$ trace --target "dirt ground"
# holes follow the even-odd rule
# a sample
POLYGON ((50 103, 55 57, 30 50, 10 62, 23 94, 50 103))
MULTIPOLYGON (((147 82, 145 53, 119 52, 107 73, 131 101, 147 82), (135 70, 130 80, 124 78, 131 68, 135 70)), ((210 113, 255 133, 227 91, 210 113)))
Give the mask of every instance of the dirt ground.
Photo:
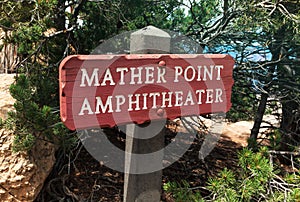
MULTIPOLYGON (((77 149, 73 151, 73 155, 69 159, 65 157, 57 167, 47 181, 43 190, 36 202, 43 201, 57 201, 61 200, 66 201, 85 201, 89 202, 96 201, 114 201, 119 202, 123 200, 123 191, 124 177, 123 173, 112 170, 101 164, 97 161, 79 144, 77 149)), ((241 144, 231 141, 228 137, 222 136, 216 146, 204 161, 199 160, 198 155, 199 150, 204 139, 201 137, 196 138, 187 152, 176 162, 163 170, 163 175, 162 184, 169 182, 181 182, 183 179, 189 182, 191 187, 202 187, 206 185, 208 178, 214 176, 224 168, 237 169, 237 152, 242 149, 241 144)), ((112 143, 123 149, 125 148, 125 139, 117 133, 109 138, 112 143)), ((170 130, 166 130, 166 142, 171 141, 176 134, 170 130)), ((161 201, 171 202, 170 196, 163 192, 161 201)), ((204 189, 199 189, 204 196, 210 194, 204 189)))

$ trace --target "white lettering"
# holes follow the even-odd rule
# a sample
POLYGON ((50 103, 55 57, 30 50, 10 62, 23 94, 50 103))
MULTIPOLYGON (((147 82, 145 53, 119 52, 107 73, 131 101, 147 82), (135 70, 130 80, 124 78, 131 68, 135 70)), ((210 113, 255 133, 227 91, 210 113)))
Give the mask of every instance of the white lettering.
POLYGON ((171 104, 172 98, 172 96, 173 92, 168 92, 168 99, 166 96, 167 92, 163 92, 161 93, 162 95, 162 103, 161 107, 166 107, 166 103, 168 100, 168 107, 172 107, 172 102, 171 104))
POLYGON ((201 72, 202 66, 198 66, 198 74, 197 81, 201 81, 201 72))
POLYGON ((209 78, 209 80, 212 80, 213 74, 213 70, 214 66, 212 65, 211 65, 209 70, 207 66, 204 66, 204 70, 203 75, 204 73, 203 77, 203 81, 206 81, 207 79, 207 75, 209 78))
POLYGON ((143 96, 143 108, 141 109, 147 109, 147 97, 148 93, 144 93, 142 94, 143 96))
POLYGON ((164 67, 157 67, 158 73, 157 83, 166 83, 167 82, 164 77, 166 73, 166 68, 164 67))
POLYGON ((215 103, 223 102, 222 98, 221 97, 223 93, 222 89, 218 88, 216 90, 216 94, 215 103))
POLYGON ((189 82, 193 80, 195 78, 196 72, 193 66, 189 66, 185 69, 184 74, 184 76, 185 80, 189 82), (191 70, 191 73, 189 73, 189 70, 191 70), (188 78, 188 75, 190 75, 190 78, 188 78))
POLYGON ((187 106, 189 101, 190 103, 190 105, 194 105, 195 104, 193 99, 193 95, 191 91, 188 92, 184 105, 186 106, 186 104, 187 106))
POLYGON ((183 70, 181 66, 175 66, 175 77, 174 82, 176 82, 174 83, 179 82, 178 76, 179 77, 183 72, 183 70))
POLYGON ((132 100, 133 94, 130 94, 128 95, 129 101, 128 100, 129 104, 128 111, 133 111, 132 105, 135 104, 136 106, 134 110, 136 110, 134 111, 140 110, 139 104, 139 100, 140 94, 135 94, 135 99, 136 97, 135 101, 132 100))
POLYGON ((115 112, 121 112, 120 106, 124 104, 125 102, 125 96, 121 95, 117 95, 115 96, 116 100, 116 108, 115 112))
POLYGON ((202 90, 196 90, 196 94, 198 94, 198 103, 196 104, 202 104, 202 93, 205 93, 205 91, 201 89, 202 90))
POLYGON ((143 67, 137 67, 139 68, 132 67, 130 68, 131 72, 131 80, 130 84, 136 84, 135 82, 135 78, 136 78, 138 79, 137 84, 142 84, 142 71, 143 67), (135 71, 137 68, 138 72, 136 74, 135 71))
POLYGON ((206 92, 206 103, 213 103, 213 89, 207 89, 206 92))
POLYGON ((145 67, 146 72, 145 75, 146 77, 145 84, 153 84, 154 82, 154 77, 153 79, 154 75, 154 67, 145 67))
POLYGON ((113 112, 112 105, 112 96, 108 96, 107 100, 106 101, 105 105, 103 105, 103 103, 101 99, 101 97, 96 97, 97 102, 96 103, 96 109, 95 114, 99 114, 100 112, 100 107, 102 112, 102 113, 106 113, 106 112, 109 107, 108 113, 112 113, 113 112))
POLYGON ((124 67, 118 67, 116 70, 116 72, 120 72, 120 78, 119 85, 125 85, 124 76, 126 71, 127 72, 128 72, 128 68, 124 67))
POLYGON ((156 109, 157 107, 157 97, 160 96, 160 93, 151 93, 150 92, 149 97, 153 97, 153 102, 152 109, 156 109))
POLYGON ((100 86, 98 77, 98 73, 99 69, 98 68, 94 68, 93 71, 92 75, 90 78, 89 76, 86 69, 81 69, 82 74, 81 78, 81 82, 80 87, 84 87, 86 86, 85 81, 86 79, 88 86, 92 86, 93 80, 94 82, 94 86, 100 86))
POLYGON ((101 84, 101 86, 106 86, 106 82, 108 81, 111 83, 108 85, 115 85, 115 81, 114 83, 113 79, 110 69, 106 69, 105 74, 103 80, 101 84))
POLYGON ((91 108, 90 104, 87 98, 85 98, 82 105, 81 109, 78 115, 84 115, 84 111, 86 111, 87 109, 88 113, 86 114, 93 114, 93 112, 91 108))
POLYGON ((173 106, 182 106, 183 102, 182 101, 183 97, 182 99, 183 92, 181 91, 175 91, 175 105, 173 106))
POLYGON ((220 76, 220 71, 222 70, 219 70, 224 68, 224 66, 222 65, 216 65, 215 67, 217 70, 217 75, 216 80, 220 80, 221 79, 220 76))

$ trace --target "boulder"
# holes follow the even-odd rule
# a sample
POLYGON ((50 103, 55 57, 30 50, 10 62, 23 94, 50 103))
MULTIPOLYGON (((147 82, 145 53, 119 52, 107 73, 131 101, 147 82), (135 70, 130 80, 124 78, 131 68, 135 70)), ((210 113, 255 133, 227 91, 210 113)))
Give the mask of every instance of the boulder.
POLYGON ((253 127, 254 122, 252 121, 238 121, 240 122, 232 123, 226 123, 226 124, 223 129, 222 133, 222 137, 226 138, 224 139, 229 139, 233 142, 242 146, 245 147, 248 145, 248 139, 250 136, 252 127, 253 127))
POLYGON ((0 118, 2 119, 6 119, 7 117, 7 112, 11 110, 13 110, 14 98, 13 99, 9 92, 9 88, 10 86, 14 81, 15 74, 0 74, 0 113, 0 118))
POLYGON ((12 145, 14 136, 13 132, 2 129, 0 131, 0 198, 2 202, 7 201, 22 201, 26 202, 33 201, 39 193, 47 177, 51 171, 53 166, 55 162, 55 158, 54 156, 55 150, 53 145, 47 142, 40 140, 29 154, 25 152, 18 152, 16 153, 12 152, 12 145))
MULTIPOLYGON (((55 162, 55 148, 53 144, 42 140, 38 140, 36 145, 29 153, 25 152, 12 152, 12 148, 14 137, 13 131, 7 131, 6 129, 0 128, 0 202, 23 201, 29 202, 32 201, 36 198, 43 186, 44 182, 51 171, 55 162)), ((0 117, 3 119, 7 118, 7 113, 9 110, 13 110, 14 99, 9 95, 9 85, 14 82, 14 75, 4 74, 0 74, 1 83, 0 84, 0 117)))

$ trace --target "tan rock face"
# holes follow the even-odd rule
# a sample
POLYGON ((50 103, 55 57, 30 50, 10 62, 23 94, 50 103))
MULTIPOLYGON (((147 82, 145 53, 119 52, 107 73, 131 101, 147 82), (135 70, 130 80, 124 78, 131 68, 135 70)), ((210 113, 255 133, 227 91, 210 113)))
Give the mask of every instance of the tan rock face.
MULTIPOLYGON (((221 134, 220 138, 226 139, 236 143, 237 144, 245 148, 248 144, 248 139, 250 136, 252 127, 253 127, 254 122, 252 121, 240 121, 238 122, 233 123, 225 122, 223 123, 220 131, 217 131, 221 134)), ((202 132, 199 128, 199 126, 204 124, 208 129, 209 132, 211 132, 209 128, 212 126, 213 122, 212 120, 199 116, 198 117, 194 116, 195 117, 189 117, 185 118, 187 124, 183 125, 181 120, 179 119, 175 119, 177 131, 188 133, 188 131, 198 131, 202 132)), ((268 132, 268 128, 263 128, 270 125, 266 123, 270 123, 275 126, 279 126, 279 120, 273 115, 266 115, 263 117, 263 121, 264 121, 261 125, 262 128, 260 129, 258 137, 265 137, 265 132, 268 132)), ((173 130, 172 128, 169 129, 173 130)))
MULTIPOLYGON (((14 135, 12 131, 7 131, 4 129, 0 129, 0 201, 3 202, 20 201, 29 202, 34 200, 39 193, 43 185, 45 180, 51 171, 55 161, 54 155, 55 151, 54 145, 39 139, 36 145, 29 154, 23 152, 13 153, 12 150, 12 146, 14 135)), ((7 111, 13 110, 14 99, 9 94, 9 85, 14 82, 14 75, 10 75, 0 74, 0 117, 5 119, 7 116, 7 111)))
POLYGON ((38 142, 36 147, 32 150, 31 155, 27 155, 26 153, 22 152, 14 153, 11 151, 12 147, 13 137, 13 133, 2 129, 0 131, 0 190, 0 197, 1 201, 22 201, 26 202, 34 200, 40 191, 42 187, 45 180, 51 171, 55 161, 54 152, 54 146, 46 142, 40 141, 38 142))
POLYGON ((241 122, 231 123, 226 123, 224 127, 222 132, 222 136, 227 138, 236 143, 244 147, 246 147, 248 144, 248 138, 250 137, 251 131, 252 128, 254 123, 251 121, 239 121, 241 122))
POLYGON ((11 110, 13 110, 13 105, 15 100, 12 97, 9 93, 9 88, 10 86, 14 81, 15 74, 0 74, 0 118, 5 119, 7 118, 7 112, 11 110))

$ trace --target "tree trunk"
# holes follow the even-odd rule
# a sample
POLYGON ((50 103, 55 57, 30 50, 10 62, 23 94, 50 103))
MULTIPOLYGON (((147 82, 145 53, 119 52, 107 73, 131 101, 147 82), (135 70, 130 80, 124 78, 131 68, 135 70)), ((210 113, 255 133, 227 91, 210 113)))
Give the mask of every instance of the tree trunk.
POLYGON ((54 20, 55 21, 56 29, 59 30, 63 30, 67 27, 65 27, 66 23, 65 4, 65 0, 59 0, 57 3, 57 5, 55 9, 56 13, 56 16, 54 20))
POLYGON ((289 145, 296 145, 298 140, 297 141, 298 138, 293 135, 291 135, 297 131, 297 129, 294 125, 296 124, 297 125, 295 122, 295 114, 292 112, 297 109, 298 109, 299 105, 296 101, 292 100, 287 100, 289 101, 283 101, 281 102, 282 106, 282 116, 280 126, 280 128, 283 134, 282 133, 281 147, 280 149, 285 151, 290 149, 289 145))
POLYGON ((228 0, 224 0, 223 8, 224 10, 224 14, 226 15, 228 11, 229 5, 229 4, 228 0))
POLYGON ((252 129, 251 130, 250 139, 249 137, 248 146, 249 148, 254 149, 256 148, 256 143, 259 131, 263 118, 263 116, 265 112, 266 106, 267 104, 268 94, 264 93, 261 94, 261 99, 258 108, 258 112, 257 110, 255 121, 252 129))

